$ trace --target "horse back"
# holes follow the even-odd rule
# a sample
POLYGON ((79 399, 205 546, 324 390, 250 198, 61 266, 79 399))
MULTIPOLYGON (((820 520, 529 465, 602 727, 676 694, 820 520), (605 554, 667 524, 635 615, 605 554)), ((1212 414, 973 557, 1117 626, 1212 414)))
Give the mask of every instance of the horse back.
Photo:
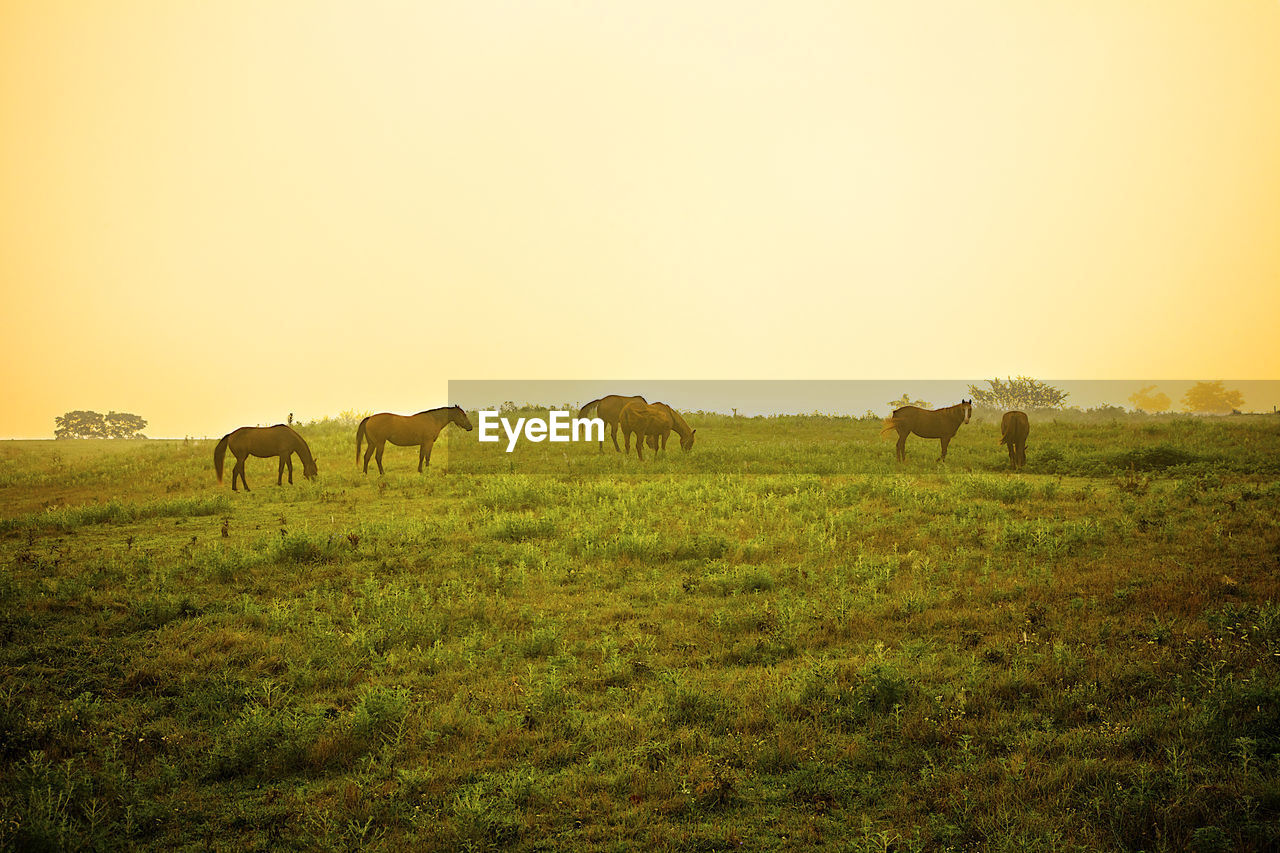
POLYGON ((634 403, 647 407, 647 402, 643 396, 634 396, 608 395, 598 402, 596 412, 598 417, 609 425, 619 424, 626 409, 634 403))
POLYGON ((434 411, 418 411, 416 415, 397 415, 387 411, 371 416, 365 422, 365 436, 371 443, 389 442, 400 447, 404 447, 429 441, 438 435, 442 426, 434 411))
POLYGON ((673 429, 673 420, 663 404, 655 404, 651 405, 644 402, 642 398, 636 398, 631 401, 623 408, 619 417, 619 421, 624 430, 630 429, 647 435, 665 430, 673 429))
POLYGON ((1001 423, 1001 443, 1010 444, 1020 444, 1025 442, 1029 434, 1029 420, 1027 415, 1020 411, 1011 411, 1004 414, 1001 423))
POLYGON ((923 438, 949 438, 955 434, 963 420, 962 416, 956 417, 950 409, 926 410, 913 406, 906 406, 894 410, 892 419, 903 425, 915 434, 923 438))
POLYGON ((279 424, 268 427, 241 427, 228 435, 228 447, 235 455, 246 454, 262 458, 278 456, 285 452, 291 452, 303 441, 298 433, 286 424, 279 424))

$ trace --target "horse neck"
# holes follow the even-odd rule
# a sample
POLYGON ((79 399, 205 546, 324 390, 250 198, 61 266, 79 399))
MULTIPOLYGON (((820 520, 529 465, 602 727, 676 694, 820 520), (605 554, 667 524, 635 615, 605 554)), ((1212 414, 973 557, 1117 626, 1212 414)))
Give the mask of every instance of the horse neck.
POLYGON ((294 431, 291 438, 293 446, 293 451, 297 452, 305 465, 310 464, 314 461, 308 446, 303 438, 294 431))
POLYGON ((668 405, 664 404, 662 407, 669 416, 674 430, 682 439, 686 439, 690 436, 692 431, 684 420, 681 415, 668 405))

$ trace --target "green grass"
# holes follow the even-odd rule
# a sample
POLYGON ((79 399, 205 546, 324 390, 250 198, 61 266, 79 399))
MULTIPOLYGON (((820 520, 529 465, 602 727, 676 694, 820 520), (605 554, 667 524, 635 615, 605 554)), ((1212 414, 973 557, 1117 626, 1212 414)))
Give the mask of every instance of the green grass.
POLYGON ((1273 417, 1033 421, 1026 471, 1012 474, 992 422, 963 426, 942 466, 935 443, 912 437, 901 466, 875 421, 821 416, 747 419, 692 414, 698 445, 648 462, 580 445, 531 445, 509 455, 450 428, 421 476, 413 449, 387 448, 385 477, 357 473, 353 426, 333 422, 301 428, 319 459, 320 479, 277 488, 273 461, 249 461, 250 494, 214 484, 211 442, 8 442, 0 452, 0 849, 495 849, 1164 850, 1277 849, 1280 805, 1280 424, 1273 417))

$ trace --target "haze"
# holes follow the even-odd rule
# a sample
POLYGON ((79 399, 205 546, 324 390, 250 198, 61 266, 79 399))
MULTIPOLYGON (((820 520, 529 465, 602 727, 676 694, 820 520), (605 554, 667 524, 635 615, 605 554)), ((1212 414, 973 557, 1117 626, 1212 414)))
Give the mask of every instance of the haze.
POLYGON ((361 410, 410 412, 445 404, 448 379, 870 379, 1013 375, 1091 379, 1280 378, 1280 4, 1273 0, 1037 2, 712 3, 70 2, 0 2, 0 276, 6 320, 0 343, 0 436, 50 437, 55 415, 81 408, 138 412, 154 435, 219 435, 237 426, 361 410))

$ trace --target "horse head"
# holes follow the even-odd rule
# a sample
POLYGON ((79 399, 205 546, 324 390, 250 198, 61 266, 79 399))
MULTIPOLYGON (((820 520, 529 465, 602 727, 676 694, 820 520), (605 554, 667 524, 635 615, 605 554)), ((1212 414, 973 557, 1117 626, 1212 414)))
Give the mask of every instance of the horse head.
POLYGON ((970 421, 972 409, 972 400, 962 400, 961 405, 963 409, 964 416, 963 423, 967 425, 970 421))
POLYGON ((681 450, 687 452, 693 448, 696 431, 696 429, 692 429, 687 438, 681 437, 680 442, 681 450))
POLYGON ((449 413, 450 421, 456 424, 467 431, 472 431, 474 428, 465 411, 460 406, 456 405, 451 408, 449 413))
POLYGON ((316 478, 318 474, 318 470, 315 459, 313 457, 312 459, 303 461, 303 471, 304 477, 308 480, 316 478))

